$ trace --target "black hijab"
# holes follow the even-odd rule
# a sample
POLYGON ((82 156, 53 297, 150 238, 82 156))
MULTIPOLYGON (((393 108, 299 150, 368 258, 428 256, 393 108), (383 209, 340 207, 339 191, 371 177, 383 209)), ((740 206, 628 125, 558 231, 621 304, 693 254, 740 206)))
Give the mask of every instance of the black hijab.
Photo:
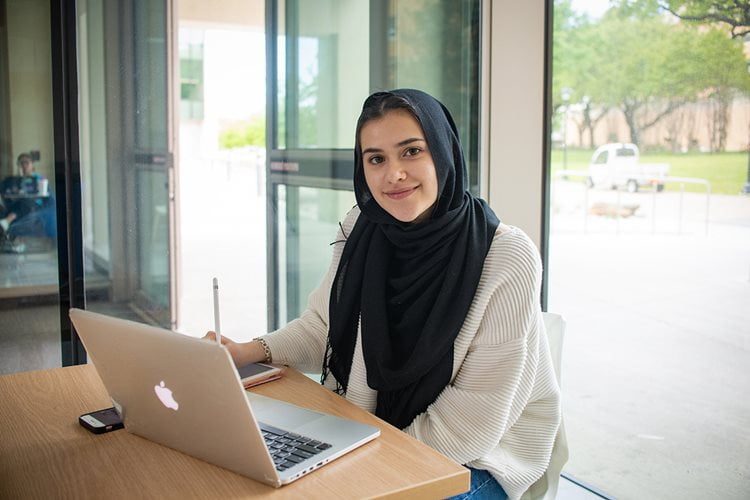
POLYGON ((361 213, 347 238, 331 291, 328 345, 323 368, 323 381, 332 372, 341 392, 346 391, 360 320, 363 352, 369 386, 378 392, 375 414, 399 428, 407 426, 434 401, 451 379, 453 364, 453 346, 473 299, 487 254, 499 221, 486 203, 468 192, 467 170, 454 121, 446 108, 438 101, 424 92, 410 88, 376 93, 367 98, 358 122, 354 156, 354 189, 361 213), (419 223, 404 223, 395 219, 376 203, 365 181, 360 134, 363 124, 396 109, 406 109, 416 118, 422 129, 435 166, 438 180, 438 198, 429 219, 419 223))

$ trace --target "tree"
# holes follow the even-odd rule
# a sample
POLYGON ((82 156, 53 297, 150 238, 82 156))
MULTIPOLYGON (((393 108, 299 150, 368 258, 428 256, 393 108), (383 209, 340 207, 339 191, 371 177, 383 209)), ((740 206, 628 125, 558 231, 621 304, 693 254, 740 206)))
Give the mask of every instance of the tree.
POLYGON ((229 129, 221 132, 219 136, 219 142, 220 148, 225 149, 237 148, 249 145, 261 147, 265 148, 265 116, 253 118, 250 122, 242 126, 229 129))
POLYGON ((750 33, 750 0, 615 0, 614 3, 617 8, 629 14, 644 17, 651 17, 661 12, 667 12, 683 21, 704 25, 724 25, 730 27, 730 34, 732 38, 741 38, 750 33))
POLYGON ((747 72, 745 58, 740 41, 727 37, 725 33, 716 29, 701 33, 702 41, 700 48, 703 53, 701 57, 706 81, 705 85, 704 96, 712 110, 712 118, 708 122, 711 152, 725 151, 727 133, 730 115, 731 104, 739 91, 746 92, 750 91, 750 76, 747 72))
POLYGON ((579 30, 584 22, 582 17, 576 15, 572 8, 570 0, 556 0, 554 4, 553 19, 553 26, 554 32, 552 54, 552 97, 553 113, 557 112, 563 104, 562 93, 562 88, 572 88, 572 82, 578 70, 576 62, 577 58, 575 53, 582 45, 579 41, 579 30))
POLYGON ((704 24, 724 24, 730 27, 731 38, 741 38, 750 33, 750 0, 658 0, 659 7, 669 12, 682 20, 704 24))
MULTIPOLYGON (((555 41, 553 56, 553 101, 560 105, 559 88, 572 88, 571 102, 580 103, 581 117, 578 123, 580 137, 588 128, 593 147, 593 130, 609 109, 616 108, 622 112, 628 127, 631 141, 640 145, 643 134, 687 103, 707 99, 713 107, 716 118, 710 131, 713 138, 712 149, 722 150, 725 143, 729 104, 738 91, 750 91, 750 82, 740 40, 732 39, 716 29, 706 29, 690 23, 673 23, 660 5, 667 0, 620 0, 598 21, 592 22, 584 17, 576 16, 567 0, 557 0, 555 4, 555 41)), ((675 147, 680 140, 672 136, 675 147)))
POLYGON ((607 86, 602 84, 605 77, 604 73, 605 67, 602 63, 602 55, 599 50, 604 42, 603 37, 604 33, 595 25, 585 21, 577 27, 575 35, 571 37, 571 47, 568 53, 573 68, 567 77, 569 88, 573 89, 571 100, 580 104, 581 118, 577 123, 579 131, 579 141, 582 146, 584 133, 588 131, 590 148, 595 148, 594 132, 597 125, 607 114, 611 108, 607 86))
POLYGON ((610 109, 610 107, 605 105, 595 106, 589 96, 584 96, 582 103, 582 118, 579 124, 579 140, 581 145, 583 145, 583 134, 588 130, 589 140, 589 146, 592 150, 596 147, 594 135, 594 132, 599 122, 606 116, 610 109))
POLYGON ((594 25, 586 16, 577 14, 573 11, 570 0, 555 0, 554 17, 552 90, 553 115, 559 111, 564 103, 562 98, 563 88, 569 91, 569 102, 582 104, 581 120, 576 122, 579 134, 579 144, 583 144, 583 136, 588 130, 590 147, 594 147, 594 131, 597 124, 608 112, 609 107, 600 103, 599 96, 594 89, 599 76, 596 59, 593 53, 597 44, 592 33, 594 25))
POLYGON ((598 43, 595 56, 601 73, 593 89, 599 100, 621 110, 629 129, 631 143, 640 144, 643 133, 684 104, 695 99, 702 87, 700 80, 700 59, 695 52, 697 43, 694 31, 676 29, 657 18, 642 19, 624 15, 615 9, 610 11, 596 27, 598 43))
MULTIPOLYGON (((658 0, 659 6, 683 20, 704 24, 722 24, 730 26, 730 34, 733 39, 741 39, 750 33, 750 0, 658 0)), ((749 154, 746 181, 741 192, 750 195, 750 156, 749 154)), ((724 112, 723 116, 728 116, 724 112)))
POLYGON ((565 87, 573 89, 571 102, 581 103, 581 119, 578 123, 580 136, 588 129, 590 146, 594 146, 594 128, 612 107, 622 111, 633 143, 640 144, 642 134, 685 103, 695 98, 699 89, 695 58, 690 56, 692 50, 690 37, 673 29, 657 17, 644 15, 634 16, 625 7, 613 8, 599 21, 593 23, 584 17, 576 17, 570 9, 570 2, 559 0, 555 5, 555 39, 559 39, 553 48, 554 73, 558 80, 553 79, 553 102, 559 98, 557 90, 565 87))
POLYGON ((617 108, 622 112, 629 129, 631 141, 639 145, 644 133, 685 104, 700 99, 710 99, 719 119, 713 132, 715 147, 722 149, 724 141, 729 105, 737 90, 745 90, 750 83, 740 42, 723 35, 717 30, 694 27, 688 24, 675 24, 665 17, 656 0, 624 0, 616 4, 598 23, 577 28, 577 48, 569 50, 562 58, 572 60, 577 71, 568 70, 565 76, 566 84, 576 89, 578 102, 584 103, 579 131, 587 127, 595 127, 596 116, 591 113, 606 111, 608 107, 617 108))

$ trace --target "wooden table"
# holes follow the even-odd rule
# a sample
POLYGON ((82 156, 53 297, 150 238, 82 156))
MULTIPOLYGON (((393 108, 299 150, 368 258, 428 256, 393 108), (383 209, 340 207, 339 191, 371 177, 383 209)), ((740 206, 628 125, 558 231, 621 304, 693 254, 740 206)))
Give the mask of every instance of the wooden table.
POLYGON ((253 388, 255 392, 380 427, 382 435, 375 440, 289 485, 276 489, 131 434, 123 430, 97 435, 88 432, 78 424, 78 415, 112 405, 101 381, 92 364, 48 370, 20 373, 0 377, 0 498, 242 498, 247 497, 270 498, 440 498, 466 492, 470 486, 468 470, 430 448, 317 384, 300 373, 290 369, 281 380, 253 388))

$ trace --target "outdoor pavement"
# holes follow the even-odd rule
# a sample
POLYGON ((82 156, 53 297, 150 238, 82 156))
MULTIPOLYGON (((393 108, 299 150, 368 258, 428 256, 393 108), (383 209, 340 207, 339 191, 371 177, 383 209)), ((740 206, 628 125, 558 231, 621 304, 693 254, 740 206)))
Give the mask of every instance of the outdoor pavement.
POLYGON ((220 286, 221 333, 237 341, 247 341, 267 332, 266 269, 266 227, 265 188, 261 161, 259 174, 257 163, 232 161, 193 161, 190 157, 182 160, 179 182, 180 204, 178 275, 177 285, 178 301, 178 331, 200 337, 213 328, 212 278, 217 276, 220 286))
POLYGON ((633 216, 619 220, 605 215, 583 217, 582 186, 560 181, 553 189, 555 204, 550 240, 549 310, 563 314, 567 321, 562 370, 565 416, 571 456, 566 472, 618 498, 700 498, 745 499, 750 497, 750 442, 746 435, 750 422, 750 258, 750 197, 711 195, 708 230, 706 234, 704 194, 683 195, 683 220, 679 222, 679 194, 670 192, 658 193, 655 208, 652 193, 588 192, 589 208, 596 202, 614 205, 636 204, 640 206, 633 216))

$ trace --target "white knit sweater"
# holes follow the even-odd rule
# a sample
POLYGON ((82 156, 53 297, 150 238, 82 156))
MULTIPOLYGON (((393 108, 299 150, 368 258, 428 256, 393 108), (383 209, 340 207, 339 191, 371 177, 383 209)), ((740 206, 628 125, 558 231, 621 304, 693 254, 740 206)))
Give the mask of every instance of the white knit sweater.
MULTIPOLYGON (((560 419, 560 397, 547 342, 539 301, 541 278, 541 262, 535 245, 520 229, 501 224, 493 239, 472 304, 455 343, 452 381, 425 412, 417 416, 404 431, 459 463, 490 471, 511 498, 518 498, 546 471, 560 419)), ((320 285, 310 296, 307 308, 299 318, 265 337, 275 362, 288 364, 304 371, 320 372, 328 330, 330 288, 343 250, 345 234, 349 234, 360 211, 355 207, 342 224, 344 232, 337 235, 330 269, 320 285)), ((377 394, 367 384, 359 332, 352 364, 346 398, 367 411, 374 412, 377 394)), ((328 377, 326 387, 335 388, 333 377, 328 377)))

